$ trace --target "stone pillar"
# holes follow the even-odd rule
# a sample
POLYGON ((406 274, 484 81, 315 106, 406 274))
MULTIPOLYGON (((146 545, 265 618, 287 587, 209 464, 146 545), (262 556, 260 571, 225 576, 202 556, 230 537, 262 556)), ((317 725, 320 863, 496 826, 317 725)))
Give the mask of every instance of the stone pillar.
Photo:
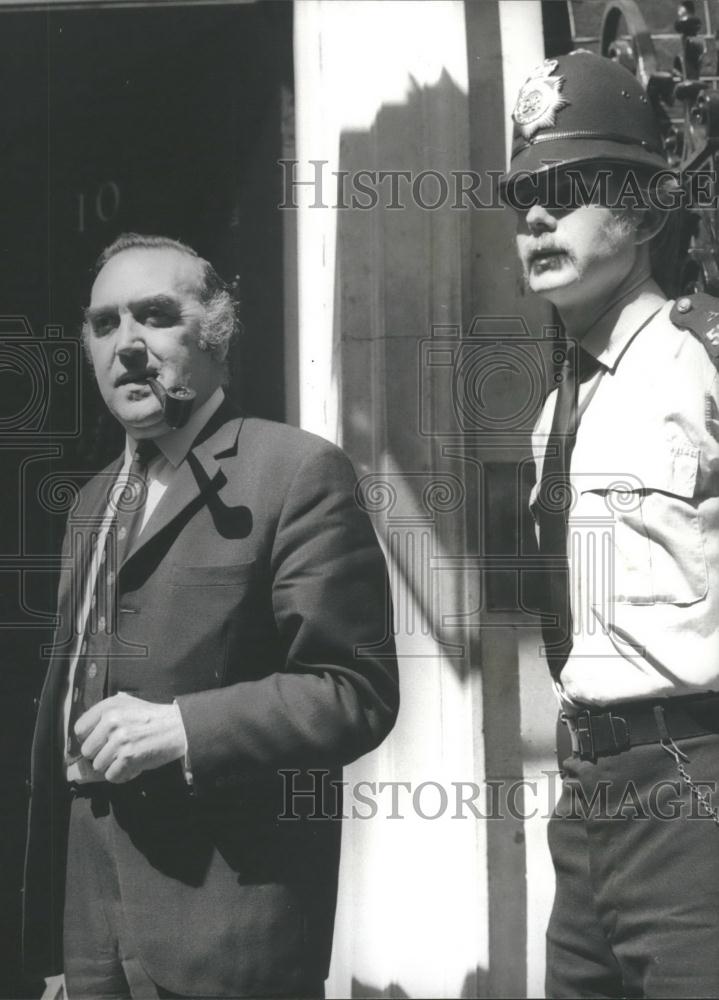
POLYGON ((487 171, 505 168, 505 86, 513 92, 542 55, 540 3, 300 0, 295 6, 297 160, 287 189, 298 206, 299 393, 301 426, 341 443, 355 462, 364 502, 387 552, 392 580, 402 688, 401 720, 380 749, 346 770, 345 827, 335 945, 327 996, 421 996, 426 997, 523 995, 540 992, 527 950, 532 931, 525 880, 529 868, 522 820, 480 819, 502 807, 484 779, 521 781, 525 773, 521 628, 487 602, 492 583, 486 571, 487 509, 501 516, 501 488, 516 488, 506 474, 526 455, 527 431, 505 449, 506 437, 491 437, 485 417, 500 414, 524 388, 510 377, 478 384, 475 351, 508 335, 504 321, 470 331, 474 317, 524 317, 534 337, 542 317, 522 299, 514 260, 513 223, 500 207, 473 208, 470 170, 479 175, 481 200, 493 199, 487 171))

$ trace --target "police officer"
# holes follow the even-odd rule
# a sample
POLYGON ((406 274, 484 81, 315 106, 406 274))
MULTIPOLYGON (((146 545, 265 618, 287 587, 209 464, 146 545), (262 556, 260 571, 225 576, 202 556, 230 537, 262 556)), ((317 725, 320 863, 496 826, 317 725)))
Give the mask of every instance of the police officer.
POLYGON ((557 308, 567 339, 557 345, 562 359, 532 439, 538 479, 531 498, 546 581, 542 641, 560 704, 567 749, 561 756, 563 792, 548 829, 556 875, 556 894, 547 936, 547 995, 553 997, 706 997, 719 995, 719 796, 711 797, 719 769, 719 302, 702 294, 669 302, 656 279, 670 249, 667 235, 679 191, 667 167, 654 114, 638 81, 619 64, 582 51, 542 63, 522 87, 513 114, 514 142, 503 198, 517 211, 517 246, 526 285, 557 308))

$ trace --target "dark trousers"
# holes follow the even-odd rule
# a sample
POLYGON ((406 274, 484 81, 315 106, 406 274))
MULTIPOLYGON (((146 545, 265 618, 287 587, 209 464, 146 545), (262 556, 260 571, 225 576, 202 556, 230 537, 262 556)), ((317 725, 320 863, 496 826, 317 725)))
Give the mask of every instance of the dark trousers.
MULTIPOLYGON (((195 1000, 205 1000, 195 992, 184 994, 172 993, 151 979, 144 968, 135 942, 125 920, 119 881, 113 846, 113 828, 115 821, 108 795, 93 796, 73 796, 71 809, 67 867, 67 883, 64 916, 64 967, 67 999, 72 1000, 141 1000, 190 996, 195 1000)), ((324 997, 324 983, 319 983, 301 996, 318 1000, 324 997)), ((122 788, 111 793, 122 795, 122 788)))
MULTIPOLYGON (((638 747, 591 763, 569 757, 562 762, 564 777, 562 796, 549 825, 549 843, 556 874, 556 895, 547 934, 547 996, 553 998, 688 997, 719 997, 719 827, 703 812, 678 774, 676 764, 659 744, 638 747)), ((719 780, 719 736, 714 734, 681 741, 680 747, 691 760, 684 765, 693 780, 711 783, 707 789, 714 806, 719 806, 719 793, 710 795, 719 780)))
POLYGON ((119 1000, 176 996, 152 981, 145 971, 124 918, 118 875, 112 845, 112 826, 114 822, 108 798, 75 796, 71 807, 64 920, 64 971, 68 1000, 119 1000))

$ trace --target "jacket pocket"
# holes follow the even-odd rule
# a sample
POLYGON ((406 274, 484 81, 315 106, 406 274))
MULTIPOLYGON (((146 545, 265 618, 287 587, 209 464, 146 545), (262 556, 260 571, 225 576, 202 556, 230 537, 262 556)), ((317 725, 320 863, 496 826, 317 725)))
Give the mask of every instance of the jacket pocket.
POLYGON ((188 565, 174 564, 172 571, 172 586, 182 587, 236 586, 250 580, 255 572, 256 562, 252 561, 245 563, 202 565, 188 565))

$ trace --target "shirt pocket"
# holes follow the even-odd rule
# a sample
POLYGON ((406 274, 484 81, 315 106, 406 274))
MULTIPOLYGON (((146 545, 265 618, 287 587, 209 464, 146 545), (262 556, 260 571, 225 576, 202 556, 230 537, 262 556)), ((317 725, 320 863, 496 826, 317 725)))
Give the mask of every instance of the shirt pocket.
POLYGON ((658 604, 690 605, 704 599, 708 590, 708 572, 701 523, 695 494, 700 450, 688 444, 670 443, 655 447, 648 443, 642 455, 633 461, 631 475, 599 475, 591 473, 577 476, 574 482, 578 501, 572 519, 580 531, 582 518, 590 509, 596 511, 596 500, 601 497, 606 514, 606 525, 612 536, 613 566, 609 567, 610 599, 619 604, 653 605, 658 604))

